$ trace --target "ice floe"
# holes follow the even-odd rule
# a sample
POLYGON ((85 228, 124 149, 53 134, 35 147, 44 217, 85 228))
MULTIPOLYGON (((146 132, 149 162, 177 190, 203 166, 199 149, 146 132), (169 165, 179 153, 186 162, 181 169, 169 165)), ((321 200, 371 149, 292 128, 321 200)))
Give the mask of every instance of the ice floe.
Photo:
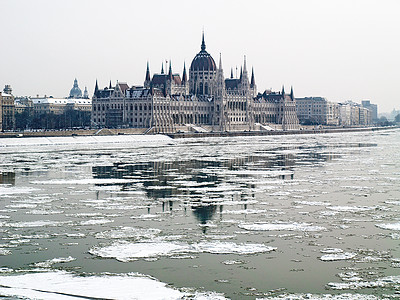
POLYGON ((240 224, 238 225, 240 228, 252 231, 300 231, 309 232, 318 231, 322 231, 326 230, 326 228, 321 226, 315 226, 311 224, 307 223, 267 223, 261 224, 255 223, 257 224, 240 224))
POLYGON ((400 222, 396 223, 392 223, 382 224, 375 224, 375 226, 381 228, 381 229, 392 230, 400 230, 400 222))
POLYGON ((346 260, 354 258, 357 254, 356 253, 344 252, 345 253, 340 253, 326 254, 321 256, 320 259, 322 261, 331 261, 346 260))
POLYGON ((109 246, 103 247, 94 247, 88 251, 93 255, 105 258, 113 258, 125 262, 141 258, 155 258, 165 256, 172 256, 197 253, 226 254, 253 254, 269 252, 274 250, 277 248, 260 244, 239 244, 227 242, 202 242, 190 244, 179 242, 147 242, 131 243, 124 241, 120 242, 116 242, 109 246))
POLYGON ((223 214, 263 214, 267 213, 267 210, 253 209, 248 209, 244 210, 227 210, 223 211, 223 214))
MULTIPOLYGON (((18 297, 34 299, 80 299, 84 298, 111 299, 180 299, 191 294, 182 292, 167 285, 153 278, 138 274, 133 273, 121 275, 113 274, 77 276, 63 271, 32 273, 13 275, 0 275, 0 295, 11 297, 18 297)), ((215 295, 224 299, 222 295, 214 293, 210 293, 208 298, 205 292, 205 299, 212 299, 210 295, 215 295)))
POLYGON ((44 184, 55 185, 83 185, 104 184, 121 184, 133 182, 135 180, 127 179, 122 179, 100 178, 83 178, 81 179, 69 180, 63 179, 55 180, 57 179, 52 180, 34 181, 33 180, 32 184, 41 184, 46 185, 44 184))
POLYGON ((66 258, 61 257, 48 260, 47 260, 43 262, 39 262, 34 264, 35 267, 46 268, 48 268, 55 264, 60 263, 66 263, 71 262, 77 259, 70 256, 68 257, 64 257, 66 258))
POLYGON ((25 194, 28 194, 38 190, 39 189, 28 187, 15 187, 17 186, 8 187, 0 186, 0 195, 4 196, 5 195, 25 194))
POLYGON ((110 239, 131 238, 146 238, 150 239, 153 238, 160 233, 161 233, 161 229, 148 229, 129 227, 122 227, 118 229, 101 232, 96 234, 95 237, 99 239, 110 239))
POLYGON ((81 220, 80 225, 86 226, 87 225, 98 225, 110 223, 114 222, 114 220, 104 219, 93 219, 91 220, 82 221, 81 220))
POLYGON ((54 226, 61 226, 61 225, 66 223, 67 222, 57 221, 43 220, 39 220, 37 221, 18 222, 10 223, 8 223, 7 226, 20 228, 29 227, 35 227, 54 226))
POLYGON ((330 203, 318 201, 295 201, 296 204, 304 205, 315 206, 329 206, 332 204, 330 203))
POLYGON ((12 254, 12 252, 10 250, 2 248, 0 248, 0 256, 4 256, 12 254))
POLYGON ((365 206, 330 206, 326 208, 328 209, 340 212, 363 212, 377 209, 379 207, 375 206, 371 207, 365 206))
POLYGON ((355 294, 346 293, 342 294, 324 294, 320 295, 316 294, 283 294, 278 296, 274 296, 263 298, 257 298, 257 300, 283 300, 281 299, 290 300, 381 300, 381 298, 373 295, 359 294, 355 294))
POLYGON ((339 290, 353 290, 371 288, 389 288, 397 286, 400 284, 400 276, 387 276, 385 277, 379 278, 375 280, 365 281, 359 281, 341 282, 337 283, 333 282, 328 283, 327 286, 332 289, 339 290))

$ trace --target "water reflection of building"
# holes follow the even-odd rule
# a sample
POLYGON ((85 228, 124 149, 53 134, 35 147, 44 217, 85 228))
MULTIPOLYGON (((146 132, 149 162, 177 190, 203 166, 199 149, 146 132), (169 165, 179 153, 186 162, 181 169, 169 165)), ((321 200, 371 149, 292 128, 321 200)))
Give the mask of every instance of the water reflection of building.
MULTIPOLYGON (((192 212, 201 225, 206 225, 213 217, 215 214, 217 210, 217 205, 209 205, 205 206, 193 206, 192 208, 192 212)), ((205 234, 207 227, 203 226, 202 229, 205 234)))
POLYGON ((5 173, 0 173, 0 184, 4 184, 15 185, 15 173, 13 172, 3 172, 5 173))
MULTIPOLYGON (((185 184, 186 181, 194 182, 204 187, 215 187, 225 180, 225 175, 207 171, 211 169, 216 169, 234 171, 241 169, 249 165, 253 170, 290 170, 295 163, 295 155, 291 154, 279 154, 272 157, 265 155, 249 156, 219 161, 195 160, 164 162, 144 162, 128 165, 125 163, 115 163, 109 166, 96 166, 92 168, 93 178, 111 178, 122 179, 127 178, 134 179, 136 178, 149 198, 158 199, 170 198, 177 195, 188 194, 192 199, 196 199, 196 195, 200 198, 203 196, 195 189, 190 189, 185 184), (186 180, 179 180, 183 177, 186 180)), ((123 190, 128 190, 136 187, 137 183, 133 182, 127 182, 122 187, 123 190)), ((252 174, 241 174, 237 177, 246 177, 253 176, 252 174)), ((283 149, 278 148, 269 152, 280 151, 283 149)))

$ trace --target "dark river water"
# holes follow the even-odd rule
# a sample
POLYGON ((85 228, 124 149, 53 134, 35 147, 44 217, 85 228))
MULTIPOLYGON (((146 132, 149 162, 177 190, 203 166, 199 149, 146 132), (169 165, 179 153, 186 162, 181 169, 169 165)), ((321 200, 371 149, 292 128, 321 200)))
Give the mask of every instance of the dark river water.
POLYGON ((52 299, 345 299, 400 299, 400 129, 373 132, 311 135, 186 139, 174 140, 164 136, 135 136, 0 139, 0 295, 5 298, 52 299))

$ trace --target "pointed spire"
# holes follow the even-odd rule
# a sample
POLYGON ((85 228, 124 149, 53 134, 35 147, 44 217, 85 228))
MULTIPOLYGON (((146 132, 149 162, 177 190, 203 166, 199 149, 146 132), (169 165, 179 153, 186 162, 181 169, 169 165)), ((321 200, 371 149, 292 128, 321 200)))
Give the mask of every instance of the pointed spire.
POLYGON ((185 63, 184 61, 184 66, 182 78, 182 82, 185 83, 187 82, 187 76, 185 63))
POLYGON ((219 70, 222 70, 222 57, 220 52, 219 63, 219 70))
POLYGON ((112 86, 111 81, 110 79, 109 88, 110 89, 112 89, 112 86))
POLYGON ((94 96, 98 96, 97 95, 99 89, 98 88, 98 82, 96 78, 96 82, 94 92, 94 96))
POLYGON ((151 79, 150 78, 149 63, 147 60, 147 67, 145 81, 150 81, 151 79))
POLYGON ((173 80, 172 79, 172 68, 171 59, 169 62, 169 71, 168 75, 169 79, 173 80))
POLYGON ((291 90, 290 95, 292 102, 294 99, 294 97, 293 86, 291 86, 291 90))
POLYGON ((162 62, 161 74, 164 74, 164 63, 162 62))
POLYGON ((231 68, 231 74, 230 78, 233 79, 234 78, 233 75, 233 68, 231 68))
POLYGON ((282 95, 284 96, 285 95, 284 84, 282 87, 282 95))
POLYGON ((250 84, 252 88, 253 87, 255 86, 255 83, 254 70, 252 66, 251 82, 250 84))
POLYGON ((246 72, 247 72, 247 70, 246 57, 244 54, 244 60, 243 71, 246 72))
POLYGON ((202 39, 201 50, 204 51, 205 51, 206 47, 204 37, 204 30, 203 28, 202 39))

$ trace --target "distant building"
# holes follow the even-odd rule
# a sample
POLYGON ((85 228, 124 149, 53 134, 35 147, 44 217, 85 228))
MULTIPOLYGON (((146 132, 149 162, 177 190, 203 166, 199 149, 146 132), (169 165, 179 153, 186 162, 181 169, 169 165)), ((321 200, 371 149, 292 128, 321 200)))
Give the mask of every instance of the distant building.
POLYGON ((172 72, 172 66, 170 61, 168 73, 164 72, 164 65, 162 65, 161 73, 151 76, 148 63, 143 86, 129 86, 125 83, 118 83, 114 86, 110 85, 100 90, 96 82, 92 105, 92 125, 100 127, 136 127, 147 128, 156 132, 174 132, 184 127, 200 132, 211 131, 252 130, 260 129, 262 125, 270 122, 278 125, 285 130, 299 129, 299 125, 295 105, 295 99, 293 93, 277 92, 266 91, 262 94, 257 94, 253 69, 250 77, 248 73, 245 58, 240 74, 240 78, 233 78, 233 73, 227 80, 224 76, 221 57, 217 66, 212 56, 207 52, 203 34, 201 50, 194 58, 191 63, 188 78, 185 65, 181 76, 172 72))
POLYGON ((372 122, 376 123, 378 120, 378 109, 376 104, 372 104, 369 100, 365 100, 363 101, 362 102, 362 107, 369 109, 371 112, 371 114, 372 122))
POLYGON ((68 98, 79 99, 89 99, 89 95, 86 86, 83 95, 81 89, 79 87, 77 79, 75 78, 73 86, 71 90, 68 98))
POLYGON ((1 94, 0 98, 1 110, 0 115, 1 113, 0 121, 1 119, 1 130, 14 130, 15 126, 15 110, 14 97, 12 94, 12 90, 10 85, 6 85, 1 94))
POLYGON ((359 104, 351 101, 347 101, 343 103, 340 103, 340 124, 343 126, 363 126, 372 124, 372 114, 370 109, 363 107, 359 104))
POLYGON ((56 98, 50 97, 44 96, 46 97, 29 98, 32 102, 33 106, 33 110, 35 115, 39 115, 52 113, 57 115, 58 114, 62 114, 68 110, 75 110, 91 112, 92 99, 82 99, 84 98, 79 99, 67 98, 69 99, 61 98, 56 98))
POLYGON ((300 122, 304 124, 325 125, 339 125, 339 107, 338 103, 328 101, 322 97, 306 97, 302 98, 296 98, 296 109, 298 117, 300 122))

